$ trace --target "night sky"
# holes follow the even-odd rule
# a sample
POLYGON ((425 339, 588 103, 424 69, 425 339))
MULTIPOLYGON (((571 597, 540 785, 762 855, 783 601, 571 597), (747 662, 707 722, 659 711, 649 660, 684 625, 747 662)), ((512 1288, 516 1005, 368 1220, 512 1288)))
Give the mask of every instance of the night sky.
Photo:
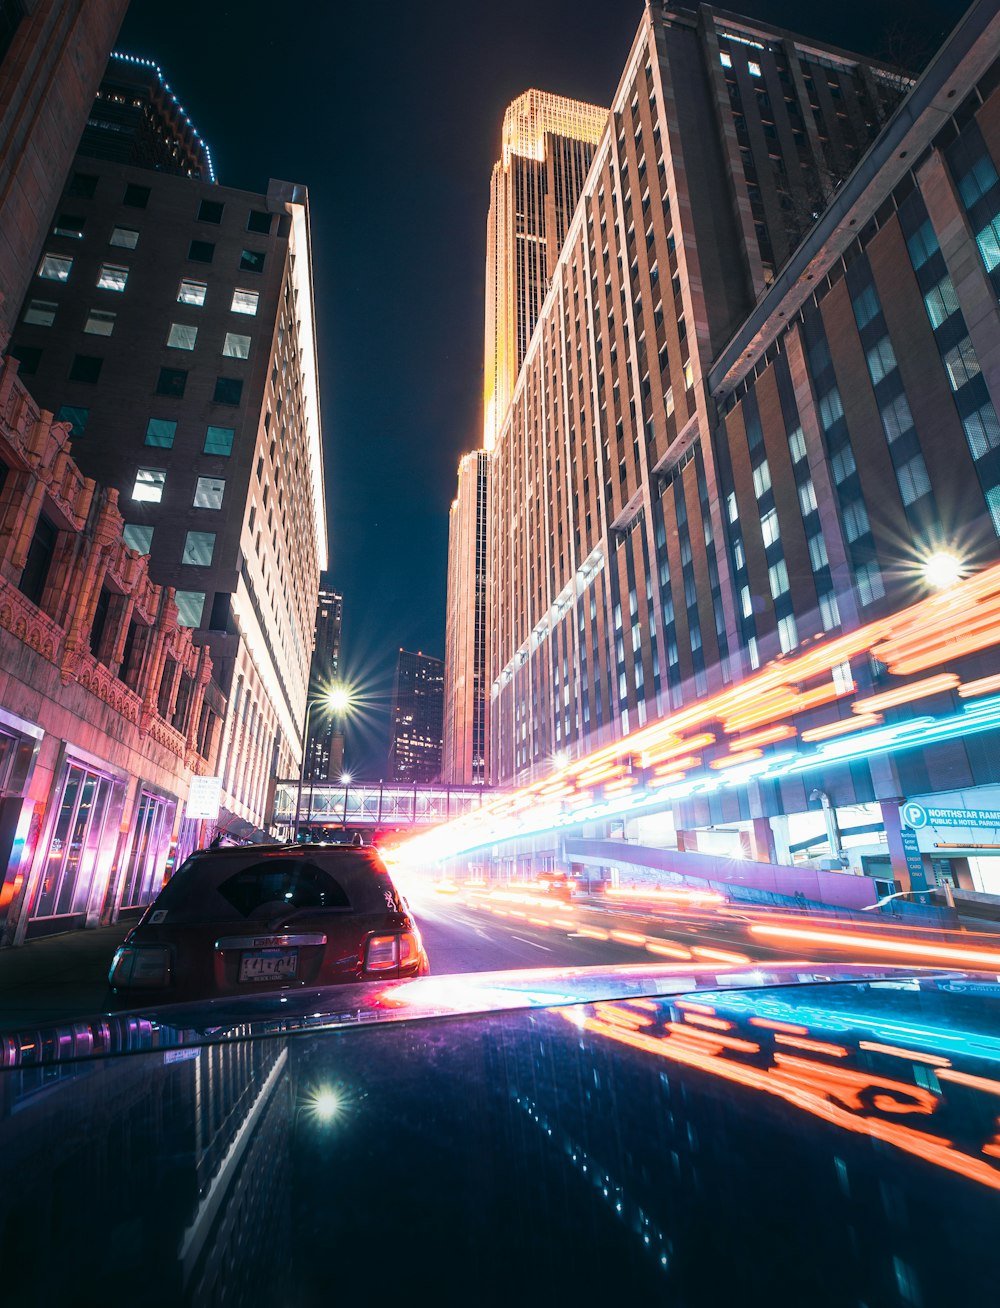
MULTIPOLYGON (((348 738, 348 764, 374 778, 384 770, 387 710, 395 653, 402 646, 443 657, 448 513, 459 455, 478 444, 481 422, 485 241, 490 176, 505 106, 529 86, 608 105, 642 14, 641 0, 510 0, 500 5, 442 0, 396 5, 334 3, 330 0, 240 0, 132 0, 118 48, 156 60, 212 152, 221 183, 263 193, 269 176, 307 184, 310 195, 330 544, 330 583, 344 593, 344 668, 371 705, 348 738)), ((966 9, 964 0, 846 0, 825 6, 786 0, 742 0, 739 11, 864 53, 926 59, 966 9)))

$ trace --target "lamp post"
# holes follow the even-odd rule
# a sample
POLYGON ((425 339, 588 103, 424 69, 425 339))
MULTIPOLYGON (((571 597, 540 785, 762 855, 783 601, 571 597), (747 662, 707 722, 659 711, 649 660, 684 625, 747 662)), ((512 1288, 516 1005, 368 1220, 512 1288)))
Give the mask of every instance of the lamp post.
MULTIPOLYGON (((351 701, 351 693, 347 687, 339 684, 331 687, 323 694, 307 702, 302 735, 302 755, 298 779, 295 813, 293 827, 293 841, 298 844, 300 827, 302 792, 308 752, 309 726, 312 709, 318 704, 332 713, 344 712, 349 708, 351 701)), ((310 808, 311 810, 312 783, 310 789, 310 808)))

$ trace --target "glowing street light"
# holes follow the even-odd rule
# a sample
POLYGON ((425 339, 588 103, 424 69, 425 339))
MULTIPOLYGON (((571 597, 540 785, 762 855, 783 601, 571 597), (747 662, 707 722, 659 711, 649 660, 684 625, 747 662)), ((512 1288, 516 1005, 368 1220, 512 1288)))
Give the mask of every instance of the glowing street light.
POLYGON ((935 590, 945 590, 957 584, 965 574, 965 568, 962 559, 948 550, 941 550, 933 553, 922 564, 922 575, 927 584, 935 590))
MULTIPOLYGON (((299 838, 302 791, 308 751, 308 738, 310 717, 313 707, 319 705, 332 714, 342 715, 349 711, 354 700, 350 688, 342 683, 333 683, 324 693, 307 702, 302 734, 302 754, 298 782, 296 804, 293 828, 293 840, 297 843, 299 838)), ((311 811, 312 795, 312 779, 311 777, 309 806, 311 811)))

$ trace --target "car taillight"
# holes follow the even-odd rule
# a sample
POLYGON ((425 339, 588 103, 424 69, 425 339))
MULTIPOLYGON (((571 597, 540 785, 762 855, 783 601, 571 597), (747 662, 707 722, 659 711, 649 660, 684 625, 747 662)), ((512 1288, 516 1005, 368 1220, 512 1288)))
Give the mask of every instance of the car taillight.
POLYGON ((166 946, 140 945, 126 944, 119 947, 115 954, 109 974, 109 983, 115 988, 132 988, 137 987, 162 988, 170 984, 171 974, 170 948, 166 946))
POLYGON ((415 932, 403 932, 398 934, 373 936, 369 940, 366 948, 364 968, 366 972, 381 973, 417 963, 419 959, 420 947, 415 932))

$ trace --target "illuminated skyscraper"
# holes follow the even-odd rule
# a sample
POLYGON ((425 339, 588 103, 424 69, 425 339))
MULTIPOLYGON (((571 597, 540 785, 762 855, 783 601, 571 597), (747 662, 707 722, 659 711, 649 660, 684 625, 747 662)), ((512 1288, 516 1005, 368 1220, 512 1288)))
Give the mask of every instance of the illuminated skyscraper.
POLYGON ((440 659, 400 649, 394 680, 388 763, 389 779, 398 782, 430 783, 439 779, 441 768, 444 686, 444 665, 440 659))
MULTIPOLYGON (((340 593, 325 586, 319 592, 316 617, 315 641, 311 663, 310 694, 317 699, 338 679, 340 670, 343 598, 340 593)), ((314 707, 310 721, 306 749, 304 778, 313 781, 337 780, 343 772, 344 742, 343 723, 331 713, 324 712, 321 704, 314 707)))
POLYGON ((485 783, 488 773, 487 734, 489 671, 489 633, 487 623, 489 487, 487 452, 480 450, 465 455, 459 463, 457 499, 452 503, 449 521, 448 588, 445 667, 444 742, 441 778, 453 784, 485 783))

